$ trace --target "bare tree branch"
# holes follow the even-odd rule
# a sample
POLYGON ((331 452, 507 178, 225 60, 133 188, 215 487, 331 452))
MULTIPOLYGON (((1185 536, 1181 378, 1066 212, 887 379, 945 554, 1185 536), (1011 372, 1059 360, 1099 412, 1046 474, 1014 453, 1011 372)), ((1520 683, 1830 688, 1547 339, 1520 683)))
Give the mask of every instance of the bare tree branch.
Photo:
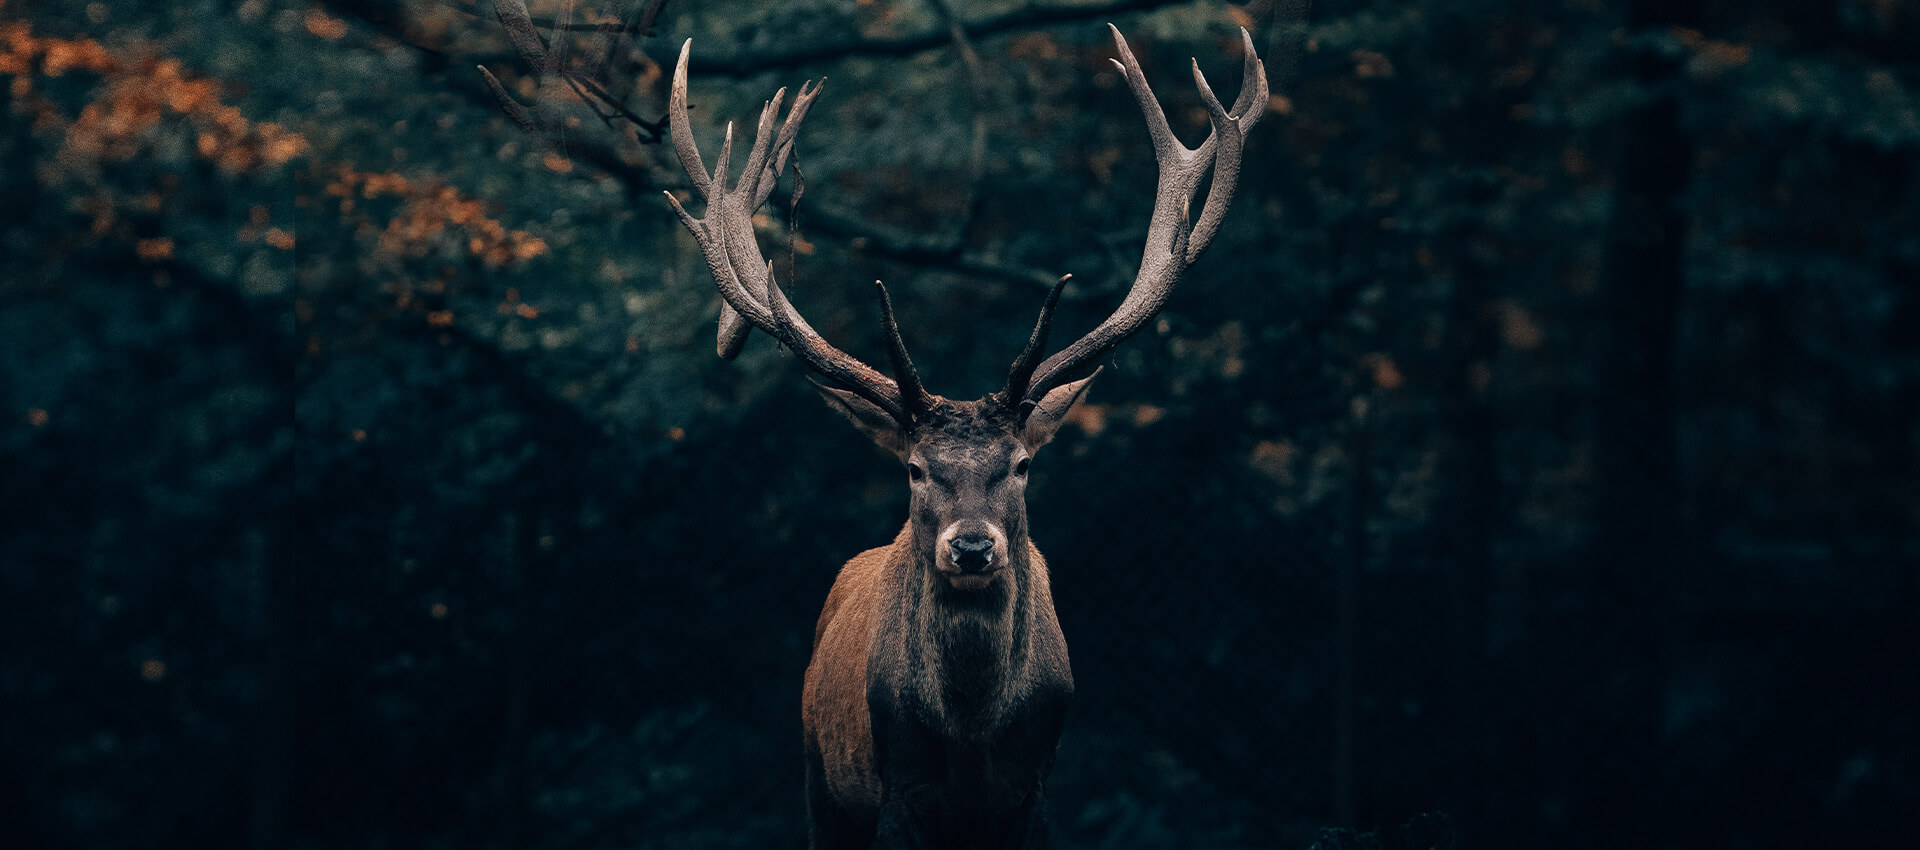
MULTIPOLYGON (((895 56, 909 55, 948 46, 954 37, 948 28, 892 38, 862 39, 797 47, 782 52, 744 51, 733 56, 694 56, 690 64, 691 76, 726 76, 740 79, 766 72, 852 57, 895 56)), ((1110 17, 1116 15, 1189 4, 1195 0, 1112 0, 1104 4, 1063 6, 1028 5, 970 23, 957 24, 967 37, 978 39, 1009 31, 1110 17)), ((636 27, 608 24, 578 24, 535 18, 531 22, 543 28, 566 27, 597 32, 636 31, 636 27)))
POLYGON ((663 12, 668 0, 649 0, 648 4, 644 9, 636 25, 640 36, 651 37, 656 34, 653 29, 659 15, 663 12))
MULTIPOLYGON (((844 241, 857 252, 915 266, 947 269, 979 277, 1031 286, 1045 291, 1058 281, 1060 273, 1006 261, 982 251, 965 249, 946 234, 917 234, 869 220, 829 205, 813 204, 807 214, 811 229, 817 229, 844 241)), ((1095 294, 1086 288, 1077 286, 1064 300, 1079 301, 1095 294)), ((786 204, 785 192, 776 189, 774 203, 786 204)))
MULTIPOLYGON (((809 218, 822 232, 847 244, 856 253, 923 268, 943 269, 975 277, 1051 290, 1061 277, 1060 272, 1011 262, 990 252, 967 249, 965 244, 978 204, 986 163, 986 65, 973 46, 971 33, 984 33, 1177 4, 1168 0, 1125 0, 1094 7, 1031 7, 971 25, 962 24, 947 0, 928 0, 947 26, 944 33, 936 33, 930 47, 952 45, 964 64, 974 106, 966 201, 960 225, 944 233, 922 234, 876 222, 845 209, 815 205, 809 218)), ((609 126, 615 116, 632 122, 643 130, 643 143, 664 138, 667 121, 647 122, 628 111, 604 112, 594 104, 618 104, 594 79, 569 74, 555 57, 556 49, 541 43, 536 31, 544 22, 530 17, 509 23, 504 19, 525 8, 519 0, 502 0, 499 9, 510 34, 537 70, 560 66, 563 77, 609 126)), ((637 197, 644 190, 692 188, 664 171, 632 163, 611 145, 574 136, 569 138, 566 155, 594 166, 627 184, 637 197)), ((513 120, 530 129, 544 130, 550 126, 531 109, 512 100, 492 74, 480 68, 488 89, 513 120)), ((1090 286, 1076 279, 1063 299, 1077 301, 1106 297, 1126 285, 1112 269, 1093 279, 1114 278, 1103 284, 1090 286)), ((575 32, 624 33, 642 31, 634 26, 607 24, 572 24, 563 16, 560 27, 575 32)), ((880 42, 881 53, 906 52, 899 42, 880 42)), ((794 199, 786 190, 775 190, 774 203, 787 205, 794 199)), ((641 22, 665 4, 660 2, 643 11, 641 22)), ((787 60, 776 57, 767 67, 779 67, 787 60)))
POLYGON ((988 109, 985 66, 947 0, 928 0, 946 25, 950 38, 962 62, 972 101, 971 142, 966 182, 966 193, 961 205, 962 213, 952 230, 952 238, 955 245, 964 245, 978 209, 981 184, 984 178, 987 146, 986 116, 988 109))
MULTIPOLYGON (((641 143, 656 143, 665 136, 666 120, 648 121, 624 106, 624 98, 611 93, 602 81, 608 78, 613 56, 619 45, 629 40, 628 26, 594 25, 590 30, 571 25, 572 9, 570 2, 558 24, 550 26, 551 42, 544 42, 523 0, 494 0, 495 15, 524 62, 541 76, 556 76, 565 81, 576 97, 610 128, 617 117, 631 123, 639 130, 641 143), (607 51, 600 59, 589 58, 581 69, 570 67, 567 56, 572 32, 581 30, 613 34, 607 51)), ((557 139, 563 125, 537 104, 530 107, 516 102, 492 73, 481 64, 477 67, 500 106, 523 127, 557 139)), ((646 12, 655 16, 664 5, 664 0, 657 0, 646 12)))

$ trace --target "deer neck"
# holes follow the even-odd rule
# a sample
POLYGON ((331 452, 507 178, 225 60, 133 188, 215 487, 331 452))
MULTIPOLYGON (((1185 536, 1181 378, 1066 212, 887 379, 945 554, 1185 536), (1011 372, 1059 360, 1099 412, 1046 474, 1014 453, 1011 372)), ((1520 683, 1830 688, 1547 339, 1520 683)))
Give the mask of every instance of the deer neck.
POLYGON ((910 583, 910 604, 902 625, 909 636, 909 666, 917 699, 950 733, 963 738, 989 733, 999 726, 1019 694, 1031 666, 1036 601, 1049 598, 1044 567, 1037 564, 1024 529, 1009 529, 1008 562, 999 579, 983 590, 956 591, 934 570, 932 536, 910 525, 901 534, 911 553, 902 577, 910 583))

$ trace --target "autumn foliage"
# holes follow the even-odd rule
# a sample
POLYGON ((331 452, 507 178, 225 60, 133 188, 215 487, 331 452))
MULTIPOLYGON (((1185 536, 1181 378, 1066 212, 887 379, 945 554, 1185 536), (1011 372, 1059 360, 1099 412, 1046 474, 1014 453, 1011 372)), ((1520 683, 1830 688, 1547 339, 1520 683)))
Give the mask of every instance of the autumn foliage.
POLYGON ((463 234, 466 252, 489 266, 502 266, 538 257, 548 249, 544 241, 521 230, 511 230, 486 215, 487 203, 466 196, 456 188, 434 180, 413 180, 396 173, 364 173, 347 166, 337 167, 334 179, 325 186, 322 194, 337 199, 341 215, 352 215, 363 199, 394 198, 401 202, 398 210, 379 231, 378 248, 400 257, 425 258, 451 229, 463 234))
MULTIPOLYGON (((73 207, 90 221, 86 233, 127 243, 142 261, 157 262, 179 258, 186 236, 153 233, 153 217, 182 186, 179 176, 154 175, 114 178, 108 172, 185 153, 189 159, 209 165, 226 180, 282 180, 288 167, 321 154, 303 133, 276 122, 252 119, 235 101, 236 85, 192 71, 180 59, 159 54, 157 44, 126 37, 109 46, 88 37, 68 38, 36 34, 32 21, 0 19, 0 75, 7 77, 13 111, 30 117, 35 134, 56 147, 53 155, 41 161, 36 174, 42 185, 63 187, 75 197, 73 207), (85 79, 84 95, 78 100, 53 90, 51 82, 85 79), (128 218, 149 222, 129 227, 128 218)), ((489 205, 436 178, 412 178, 397 172, 366 172, 349 165, 326 166, 308 161, 306 167, 331 173, 320 194, 340 200, 332 209, 358 226, 378 229, 374 248, 402 259, 462 250, 487 266, 500 267, 537 257, 547 249, 542 239, 503 225, 486 214, 489 205), (369 223, 355 202, 379 198, 398 199, 381 222, 369 223)), ((295 230, 289 223, 274 223, 269 206, 254 204, 234 236, 238 245, 261 244, 281 251, 295 248, 295 230)), ((315 10, 304 21, 315 34, 336 39, 348 32, 345 23, 315 10)))

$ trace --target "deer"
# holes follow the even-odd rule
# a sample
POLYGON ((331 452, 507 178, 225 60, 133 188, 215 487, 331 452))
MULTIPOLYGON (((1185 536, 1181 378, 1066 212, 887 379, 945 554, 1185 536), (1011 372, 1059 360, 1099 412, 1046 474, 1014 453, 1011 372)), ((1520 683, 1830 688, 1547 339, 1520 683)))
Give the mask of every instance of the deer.
POLYGON ((1043 791, 1075 687, 1066 644, 1052 602, 1048 565, 1029 535, 1025 496, 1032 456, 1053 437, 1100 370, 1102 358, 1157 316, 1176 282, 1212 241, 1232 200, 1247 135, 1268 105, 1267 80, 1249 34, 1242 28, 1242 88, 1231 109, 1220 104, 1195 61, 1192 72, 1212 127, 1197 149, 1179 142, 1119 28, 1109 25, 1119 57, 1114 60, 1144 116, 1160 173, 1138 275, 1117 309, 1085 336, 1043 359, 1053 315, 1070 274, 1051 287, 1024 350, 1015 358, 1003 389, 975 401, 952 400, 927 391, 911 362, 884 283, 874 281, 892 377, 823 340, 789 300, 759 248, 751 219, 771 193, 823 83, 804 82, 777 133, 773 129, 787 89, 763 104, 753 143, 737 180, 730 175, 731 122, 709 173, 689 127, 687 78, 691 38, 682 46, 672 81, 667 115, 672 144, 706 212, 696 219, 670 191, 666 198, 699 246, 722 298, 716 351, 730 361, 756 328, 787 348, 813 373, 821 398, 906 468, 909 498, 908 518, 891 543, 862 552, 841 566, 817 623, 801 696, 812 848, 1032 848, 1047 841, 1043 791), (1210 171, 1213 178, 1197 219, 1189 214, 1201 181, 1210 171))

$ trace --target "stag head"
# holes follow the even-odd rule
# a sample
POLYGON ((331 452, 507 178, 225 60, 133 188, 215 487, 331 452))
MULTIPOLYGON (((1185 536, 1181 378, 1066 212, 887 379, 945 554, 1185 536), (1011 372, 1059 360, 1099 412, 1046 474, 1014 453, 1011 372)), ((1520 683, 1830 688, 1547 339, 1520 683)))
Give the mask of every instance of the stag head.
POLYGON ((690 129, 686 101, 690 39, 681 50, 672 85, 668 119, 675 148, 695 189, 707 202, 705 219, 693 218, 670 192, 666 197, 699 243, 723 299, 717 351, 726 359, 736 355, 751 329, 760 329, 788 347, 827 383, 819 385, 823 397, 879 445, 898 456, 908 471, 916 554, 958 590, 990 587, 1003 568, 1027 556, 1024 490, 1031 457, 1053 434, 1098 371, 1100 360, 1159 313, 1179 277, 1210 243, 1232 199, 1245 137, 1268 102, 1266 79, 1249 35, 1242 29, 1243 87, 1231 109, 1219 103, 1195 62, 1193 74, 1213 128, 1198 148, 1187 148, 1175 137, 1134 56, 1117 29, 1110 26, 1118 54, 1113 64, 1124 75, 1145 119, 1160 170, 1156 198, 1138 275, 1120 307, 1087 335, 1044 359, 1049 327, 1067 276, 1052 288, 1026 348, 1015 360, 1003 389, 976 401, 953 401, 927 392, 912 366, 883 283, 875 282, 893 376, 889 377, 824 341, 792 306, 759 249, 750 217, 768 198, 820 87, 804 84, 776 135, 774 127, 786 89, 763 106, 752 147, 737 183, 728 186, 733 133, 729 122, 714 170, 708 173, 690 129), (1211 187, 1196 219, 1190 209, 1201 180, 1212 171, 1211 187))

